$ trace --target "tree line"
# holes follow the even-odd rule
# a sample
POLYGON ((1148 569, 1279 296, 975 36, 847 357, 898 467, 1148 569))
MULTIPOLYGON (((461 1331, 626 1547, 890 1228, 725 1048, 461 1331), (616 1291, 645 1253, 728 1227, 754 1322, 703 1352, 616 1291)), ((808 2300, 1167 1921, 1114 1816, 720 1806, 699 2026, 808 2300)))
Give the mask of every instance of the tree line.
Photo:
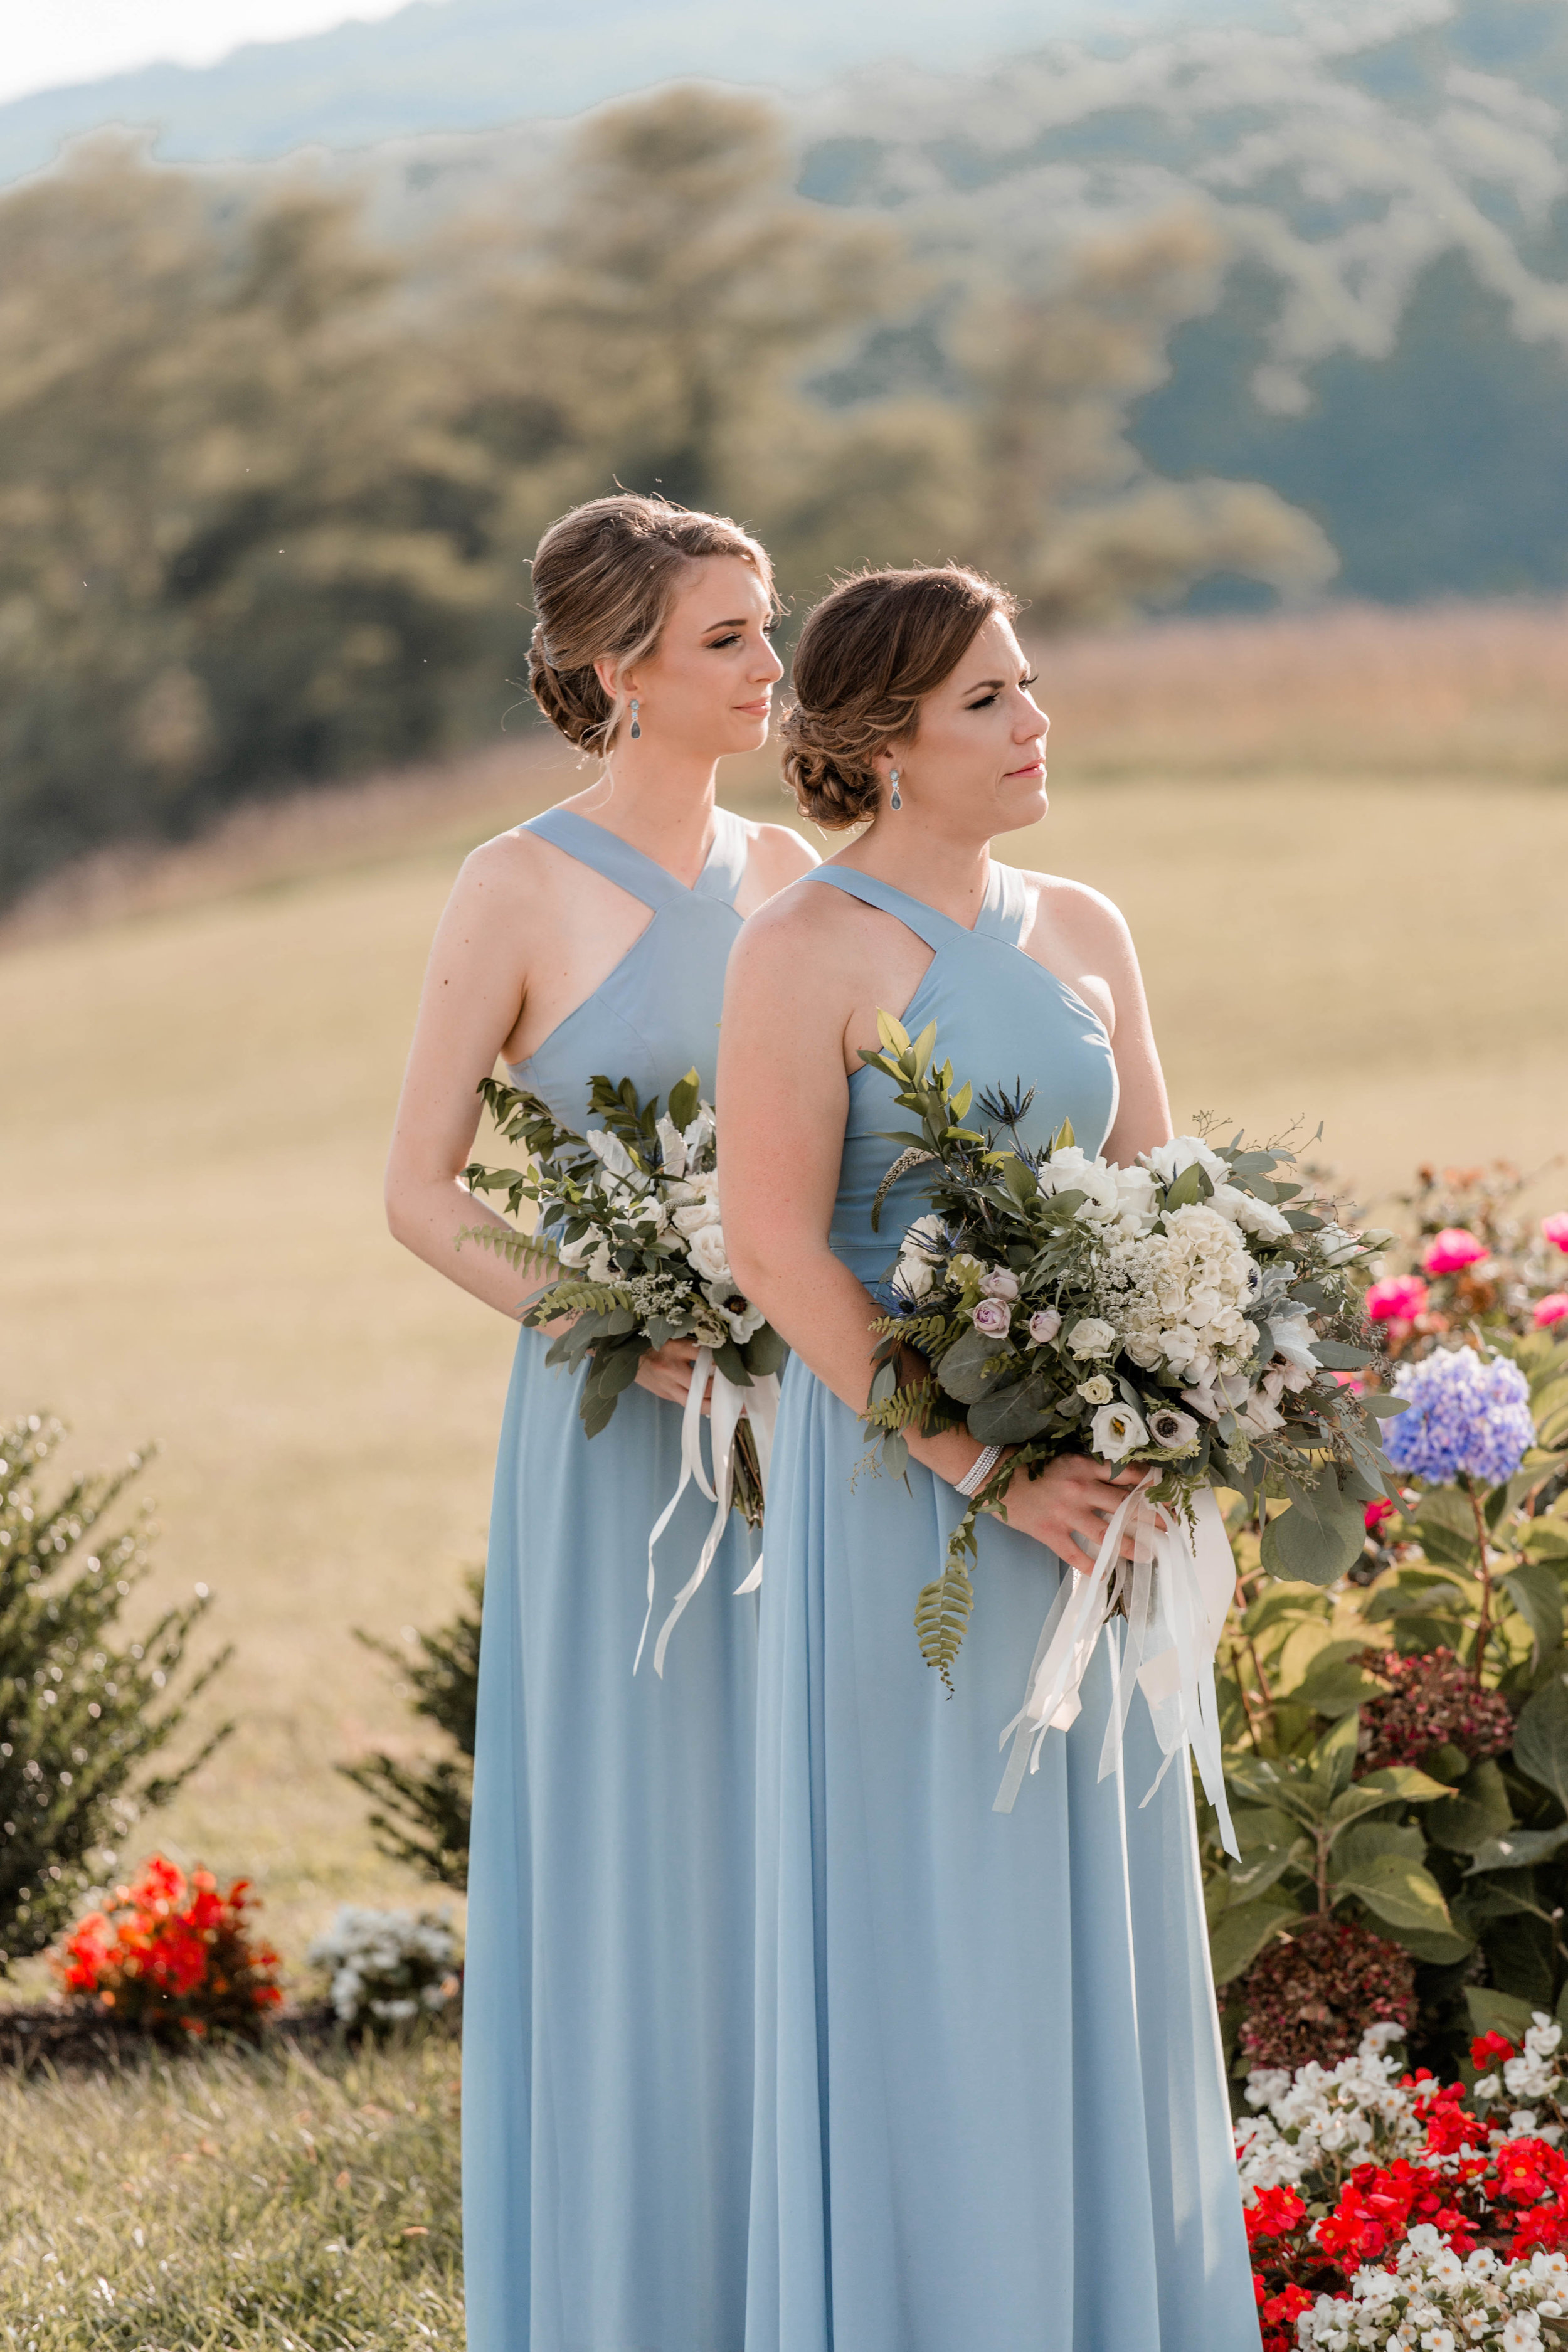
POLYGON ((11 898, 60 862, 110 841, 187 835, 242 797, 366 771, 490 737, 520 689, 531 546, 553 514, 616 483, 732 512, 762 534, 797 608, 845 564, 961 558, 994 571, 1030 600, 1035 630, 1111 618, 1225 570, 1289 589, 1325 580, 1334 557, 1314 523, 1258 484, 1155 478, 1125 436, 1131 404, 1160 379, 1173 328, 1213 300, 1222 258, 1211 226, 1183 212, 1065 253, 1032 285, 967 266, 945 284, 907 249, 895 226, 803 199, 781 116, 763 100, 679 87, 586 117, 547 189, 510 209, 460 214, 416 247, 376 241, 355 188, 289 169, 228 181, 158 165, 123 137, 98 137, 0 199, 0 894, 11 898), (919 319, 942 340, 943 396, 828 397, 868 338, 919 319))

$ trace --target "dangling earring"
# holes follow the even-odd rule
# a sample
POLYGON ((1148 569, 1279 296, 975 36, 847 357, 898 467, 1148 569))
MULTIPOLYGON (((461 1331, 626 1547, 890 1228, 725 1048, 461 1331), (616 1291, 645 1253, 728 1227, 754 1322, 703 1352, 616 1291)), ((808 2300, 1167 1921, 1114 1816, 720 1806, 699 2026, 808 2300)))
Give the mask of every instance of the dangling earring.
POLYGON ((640 703, 635 697, 631 701, 630 708, 631 723, 629 731, 631 740, 639 740, 642 732, 639 716, 640 703))
POLYGON ((895 768, 890 772, 890 782, 891 788, 889 804, 891 810, 896 812, 901 809, 903 803, 900 788, 900 771, 895 768))

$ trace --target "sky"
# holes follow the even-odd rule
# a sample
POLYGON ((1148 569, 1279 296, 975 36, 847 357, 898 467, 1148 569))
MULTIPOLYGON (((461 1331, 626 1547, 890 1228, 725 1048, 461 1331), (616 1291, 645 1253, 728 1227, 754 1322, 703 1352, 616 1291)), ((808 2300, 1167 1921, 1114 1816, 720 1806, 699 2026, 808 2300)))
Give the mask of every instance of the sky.
POLYGON ((19 0, 6 14, 5 37, 0 47, 0 103, 47 88, 87 81, 157 62, 207 66, 247 41, 282 39, 319 33, 351 18, 367 21, 392 15, 405 0, 49 0, 48 6, 24 6, 19 0))

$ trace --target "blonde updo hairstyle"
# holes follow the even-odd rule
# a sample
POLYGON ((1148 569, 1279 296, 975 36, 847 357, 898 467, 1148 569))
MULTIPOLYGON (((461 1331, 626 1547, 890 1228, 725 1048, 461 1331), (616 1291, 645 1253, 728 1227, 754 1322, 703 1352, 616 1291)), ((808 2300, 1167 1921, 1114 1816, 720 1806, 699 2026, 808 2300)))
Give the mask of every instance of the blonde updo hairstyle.
POLYGON ((843 582, 810 614, 795 650, 792 671, 793 701, 783 721, 784 775, 802 814, 826 829, 845 829, 878 815, 882 782, 872 761, 889 746, 911 741, 917 733, 920 701, 948 678, 992 614, 1015 618, 1019 605, 1007 591, 973 571, 952 564, 938 568, 869 572, 843 582))
POLYGON ((540 541, 532 564, 532 596, 537 617, 529 651, 530 688, 542 713, 571 742, 590 754, 605 756, 616 742, 624 715, 621 697, 607 695, 595 666, 601 659, 614 662, 617 674, 655 651, 682 577, 693 562, 710 556, 737 556, 753 569, 774 611, 779 610, 769 560, 763 548, 731 520, 639 494, 620 492, 576 507, 552 525, 540 541))

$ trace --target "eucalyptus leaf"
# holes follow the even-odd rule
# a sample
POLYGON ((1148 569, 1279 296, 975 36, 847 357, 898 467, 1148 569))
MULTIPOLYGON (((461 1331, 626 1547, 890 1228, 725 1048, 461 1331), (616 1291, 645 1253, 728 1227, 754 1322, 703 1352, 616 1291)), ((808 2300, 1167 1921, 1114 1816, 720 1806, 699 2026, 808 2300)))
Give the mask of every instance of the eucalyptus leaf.
POLYGON ((984 1444, 1024 1444, 1043 1431, 1051 1418, 1054 1397, 1044 1374, 1038 1373, 980 1399, 971 1406, 967 1415, 968 1432, 984 1444))
POLYGON ((1410 1401, 1388 1391, 1366 1391, 1360 1400, 1363 1410, 1379 1419, 1393 1418, 1410 1409, 1410 1401))
POLYGON ((963 1334, 942 1356, 936 1367, 936 1380, 944 1391, 964 1404, 973 1404, 1004 1384, 1016 1369, 1016 1360, 998 1339, 972 1328, 963 1334))
POLYGON ((763 1324, 744 1345, 742 1351, 746 1365, 754 1380, 781 1372, 787 1360, 789 1351, 786 1344, 771 1324, 763 1324))
POLYGON ((1332 1478, 1322 1482, 1330 1491, 1314 1496, 1315 1521, 1300 1504, 1293 1504, 1267 1522, 1260 1548, 1261 1563, 1270 1575, 1325 1586, 1334 1581, 1351 1567, 1364 1549, 1365 1530, 1362 1507, 1342 1496, 1332 1478))
POLYGON ((1371 1351, 1363 1348, 1331 1339, 1319 1339, 1312 1343, 1310 1351, 1326 1369, 1357 1370, 1373 1360, 1371 1351))

